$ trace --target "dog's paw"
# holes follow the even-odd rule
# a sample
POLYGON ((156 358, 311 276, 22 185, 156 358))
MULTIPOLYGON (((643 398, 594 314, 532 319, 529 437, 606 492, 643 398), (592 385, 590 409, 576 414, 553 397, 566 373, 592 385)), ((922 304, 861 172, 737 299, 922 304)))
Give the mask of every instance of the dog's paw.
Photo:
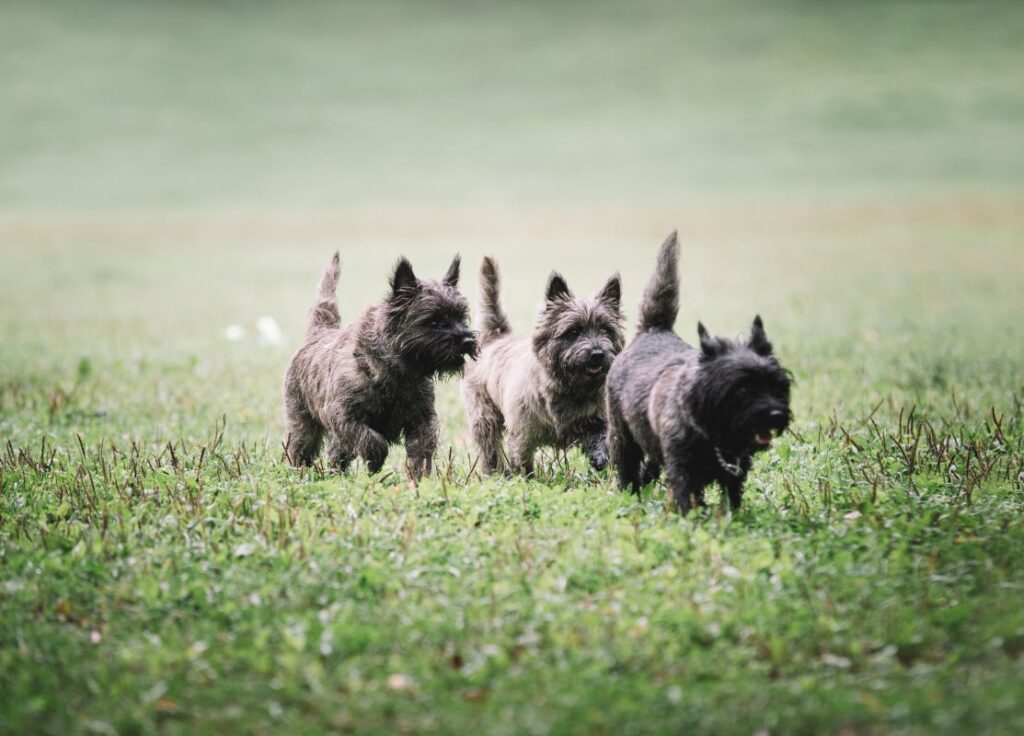
POLYGON ((597 471, 602 471, 607 467, 609 460, 607 452, 600 450, 592 453, 588 456, 593 469, 597 471))
POLYGON ((389 450, 389 446, 386 440, 377 432, 370 430, 362 444, 361 454, 367 465, 369 472, 372 474, 379 472, 383 466, 389 450))
POLYGON ((431 457, 409 457, 406 461, 406 473, 410 480, 417 482, 425 476, 430 474, 432 469, 431 457))

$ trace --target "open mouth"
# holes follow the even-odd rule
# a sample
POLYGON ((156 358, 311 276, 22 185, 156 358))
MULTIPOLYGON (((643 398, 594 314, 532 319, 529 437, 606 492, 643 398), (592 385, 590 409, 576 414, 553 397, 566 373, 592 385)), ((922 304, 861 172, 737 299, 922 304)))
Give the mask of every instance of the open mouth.
POLYGON ((774 436, 773 431, 768 431, 770 432, 757 433, 754 438, 755 442, 759 445, 765 447, 771 444, 774 436))
POLYGON ((587 373, 594 375, 598 374, 602 372, 602 366, 596 365, 598 366, 589 366, 585 369, 587 373))

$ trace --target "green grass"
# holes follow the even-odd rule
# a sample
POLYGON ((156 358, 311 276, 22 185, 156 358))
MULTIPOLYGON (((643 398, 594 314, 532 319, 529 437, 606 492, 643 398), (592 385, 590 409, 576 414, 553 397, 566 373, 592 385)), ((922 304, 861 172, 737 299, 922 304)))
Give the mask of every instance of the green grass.
POLYGON ((890 733, 1024 732, 1024 295, 1024 160, 1020 151, 1023 13, 1012 3, 511 4, 231 5, 21 2, 0 8, 0 403, 0 733, 890 733), (339 296, 345 320, 383 293, 388 267, 404 252, 420 273, 440 275, 455 250, 464 254, 464 291, 475 299, 475 266, 486 252, 501 260, 513 322, 528 330, 550 268, 586 292, 620 269, 630 324, 658 242, 674 226, 683 239, 681 335, 692 339, 698 317, 714 331, 738 334, 758 311, 795 382, 795 428, 755 464, 744 510, 731 515, 718 505, 682 520, 657 484, 637 499, 617 493, 612 475, 592 473, 579 455, 541 458, 537 480, 479 478, 473 466, 456 383, 439 389, 442 441, 437 475, 414 489, 400 478, 400 450, 378 477, 294 471, 283 462, 280 381, 324 261, 339 246, 344 260, 339 296), (286 345, 260 345, 253 322, 266 314, 282 323, 286 345), (246 328, 242 341, 224 339, 229 324, 246 328))

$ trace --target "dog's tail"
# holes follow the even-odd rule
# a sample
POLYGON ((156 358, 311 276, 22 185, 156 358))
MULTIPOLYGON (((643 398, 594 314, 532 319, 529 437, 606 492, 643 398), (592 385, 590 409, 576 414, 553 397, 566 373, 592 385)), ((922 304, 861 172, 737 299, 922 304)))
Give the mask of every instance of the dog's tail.
POLYGON ((499 292, 500 283, 497 265, 492 257, 488 256, 482 260, 480 275, 480 285, 481 291, 479 320, 480 337, 479 341, 481 347, 485 346, 502 335, 511 332, 510 324, 501 304, 499 292))
POLYGON ((326 266, 320 281, 318 288, 316 300, 309 313, 307 323, 307 332, 322 328, 333 329, 340 327, 340 315, 336 298, 336 288, 340 271, 340 254, 336 252, 326 266))
POLYGON ((644 292, 640 306, 639 333, 657 329, 672 330, 678 313, 679 301, 678 252, 677 232, 673 231, 664 242, 659 251, 656 266, 644 292))

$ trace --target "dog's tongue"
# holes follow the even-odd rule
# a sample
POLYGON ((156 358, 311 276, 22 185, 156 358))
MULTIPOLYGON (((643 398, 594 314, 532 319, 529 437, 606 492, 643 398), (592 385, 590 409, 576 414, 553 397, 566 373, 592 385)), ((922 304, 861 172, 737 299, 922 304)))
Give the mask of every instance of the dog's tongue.
POLYGON ((759 434, 761 433, 755 435, 755 440, 759 445, 766 446, 771 444, 772 438, 772 434, 768 433, 759 434))
POLYGON ((596 374, 600 372, 601 368, 598 366, 593 366, 591 367, 587 367, 586 369, 588 373, 592 374, 596 374))

